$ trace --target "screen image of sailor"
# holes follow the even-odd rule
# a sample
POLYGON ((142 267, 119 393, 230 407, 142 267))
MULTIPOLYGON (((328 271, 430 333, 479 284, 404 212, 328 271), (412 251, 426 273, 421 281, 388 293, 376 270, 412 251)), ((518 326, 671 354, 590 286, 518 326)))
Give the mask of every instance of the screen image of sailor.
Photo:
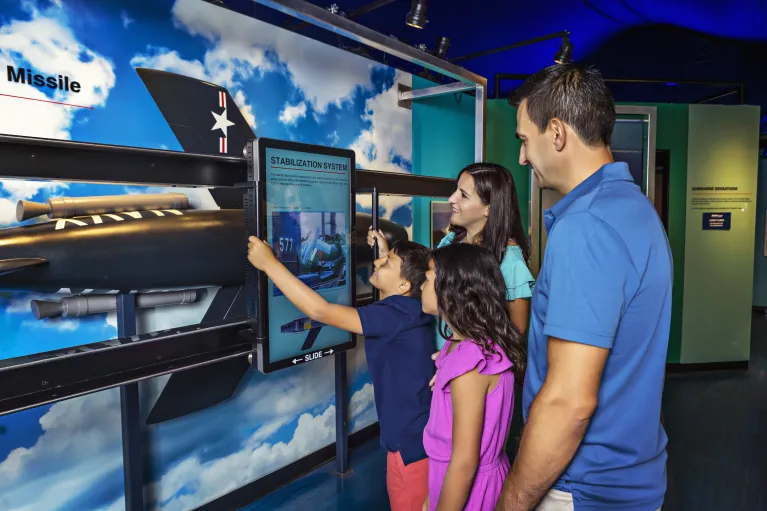
MULTIPOLYGON (((306 285, 318 292, 325 290, 343 287, 347 285, 347 256, 348 248, 347 241, 348 235, 344 212, 310 212, 280 211, 272 213, 272 247, 278 259, 283 264, 306 285)), ((278 287, 274 286, 273 296, 283 296, 278 287)))

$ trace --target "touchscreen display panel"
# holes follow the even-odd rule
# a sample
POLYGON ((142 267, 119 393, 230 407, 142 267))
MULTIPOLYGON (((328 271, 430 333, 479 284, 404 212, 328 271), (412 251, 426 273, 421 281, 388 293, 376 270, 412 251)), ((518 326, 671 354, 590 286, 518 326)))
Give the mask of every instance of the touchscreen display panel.
MULTIPOLYGON (((328 302, 351 306, 354 274, 350 255, 351 197, 351 159, 344 157, 267 147, 264 154, 265 158, 266 237, 278 259, 302 282, 318 293, 328 302)), ((332 354, 332 347, 353 342, 350 333, 313 321, 296 308, 270 280, 267 285, 268 319, 268 363, 273 364, 279 361, 291 360, 294 365, 332 354)))

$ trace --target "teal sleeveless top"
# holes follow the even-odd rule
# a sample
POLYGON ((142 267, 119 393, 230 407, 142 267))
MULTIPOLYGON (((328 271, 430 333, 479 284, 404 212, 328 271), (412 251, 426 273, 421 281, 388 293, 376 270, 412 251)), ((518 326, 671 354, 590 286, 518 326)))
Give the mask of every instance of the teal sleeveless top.
MULTIPOLYGON (((512 301, 518 299, 531 299, 535 280, 526 263, 520 246, 508 246, 500 266, 501 273, 503 276, 506 286, 506 301, 512 301)), ((450 232, 439 243, 438 248, 451 244, 454 240, 456 233, 450 232)), ((440 350, 446 341, 439 333, 439 325, 437 325, 436 344, 440 350)), ((450 335, 450 331, 447 327, 447 334, 450 335)))

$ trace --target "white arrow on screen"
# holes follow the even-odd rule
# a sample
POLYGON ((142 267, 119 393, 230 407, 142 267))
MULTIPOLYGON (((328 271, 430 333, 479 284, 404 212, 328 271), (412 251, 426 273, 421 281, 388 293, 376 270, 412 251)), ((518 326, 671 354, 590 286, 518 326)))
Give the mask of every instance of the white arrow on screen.
POLYGON ((301 362, 301 359, 293 359, 292 362, 294 365, 299 362, 301 362))
POLYGON ((329 349, 329 351, 324 354, 329 355, 333 353, 335 351, 332 349, 333 348, 329 349))

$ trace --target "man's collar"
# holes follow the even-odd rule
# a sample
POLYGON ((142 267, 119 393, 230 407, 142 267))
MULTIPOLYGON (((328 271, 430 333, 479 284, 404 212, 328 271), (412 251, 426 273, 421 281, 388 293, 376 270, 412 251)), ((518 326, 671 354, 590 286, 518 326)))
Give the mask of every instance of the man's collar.
POLYGON ((581 197, 586 195, 592 191, 599 185, 604 182, 615 181, 633 181, 627 162, 613 162, 604 165, 585 180, 578 185, 549 209, 544 212, 544 222, 547 232, 550 230, 554 223, 569 207, 574 201, 581 197))

